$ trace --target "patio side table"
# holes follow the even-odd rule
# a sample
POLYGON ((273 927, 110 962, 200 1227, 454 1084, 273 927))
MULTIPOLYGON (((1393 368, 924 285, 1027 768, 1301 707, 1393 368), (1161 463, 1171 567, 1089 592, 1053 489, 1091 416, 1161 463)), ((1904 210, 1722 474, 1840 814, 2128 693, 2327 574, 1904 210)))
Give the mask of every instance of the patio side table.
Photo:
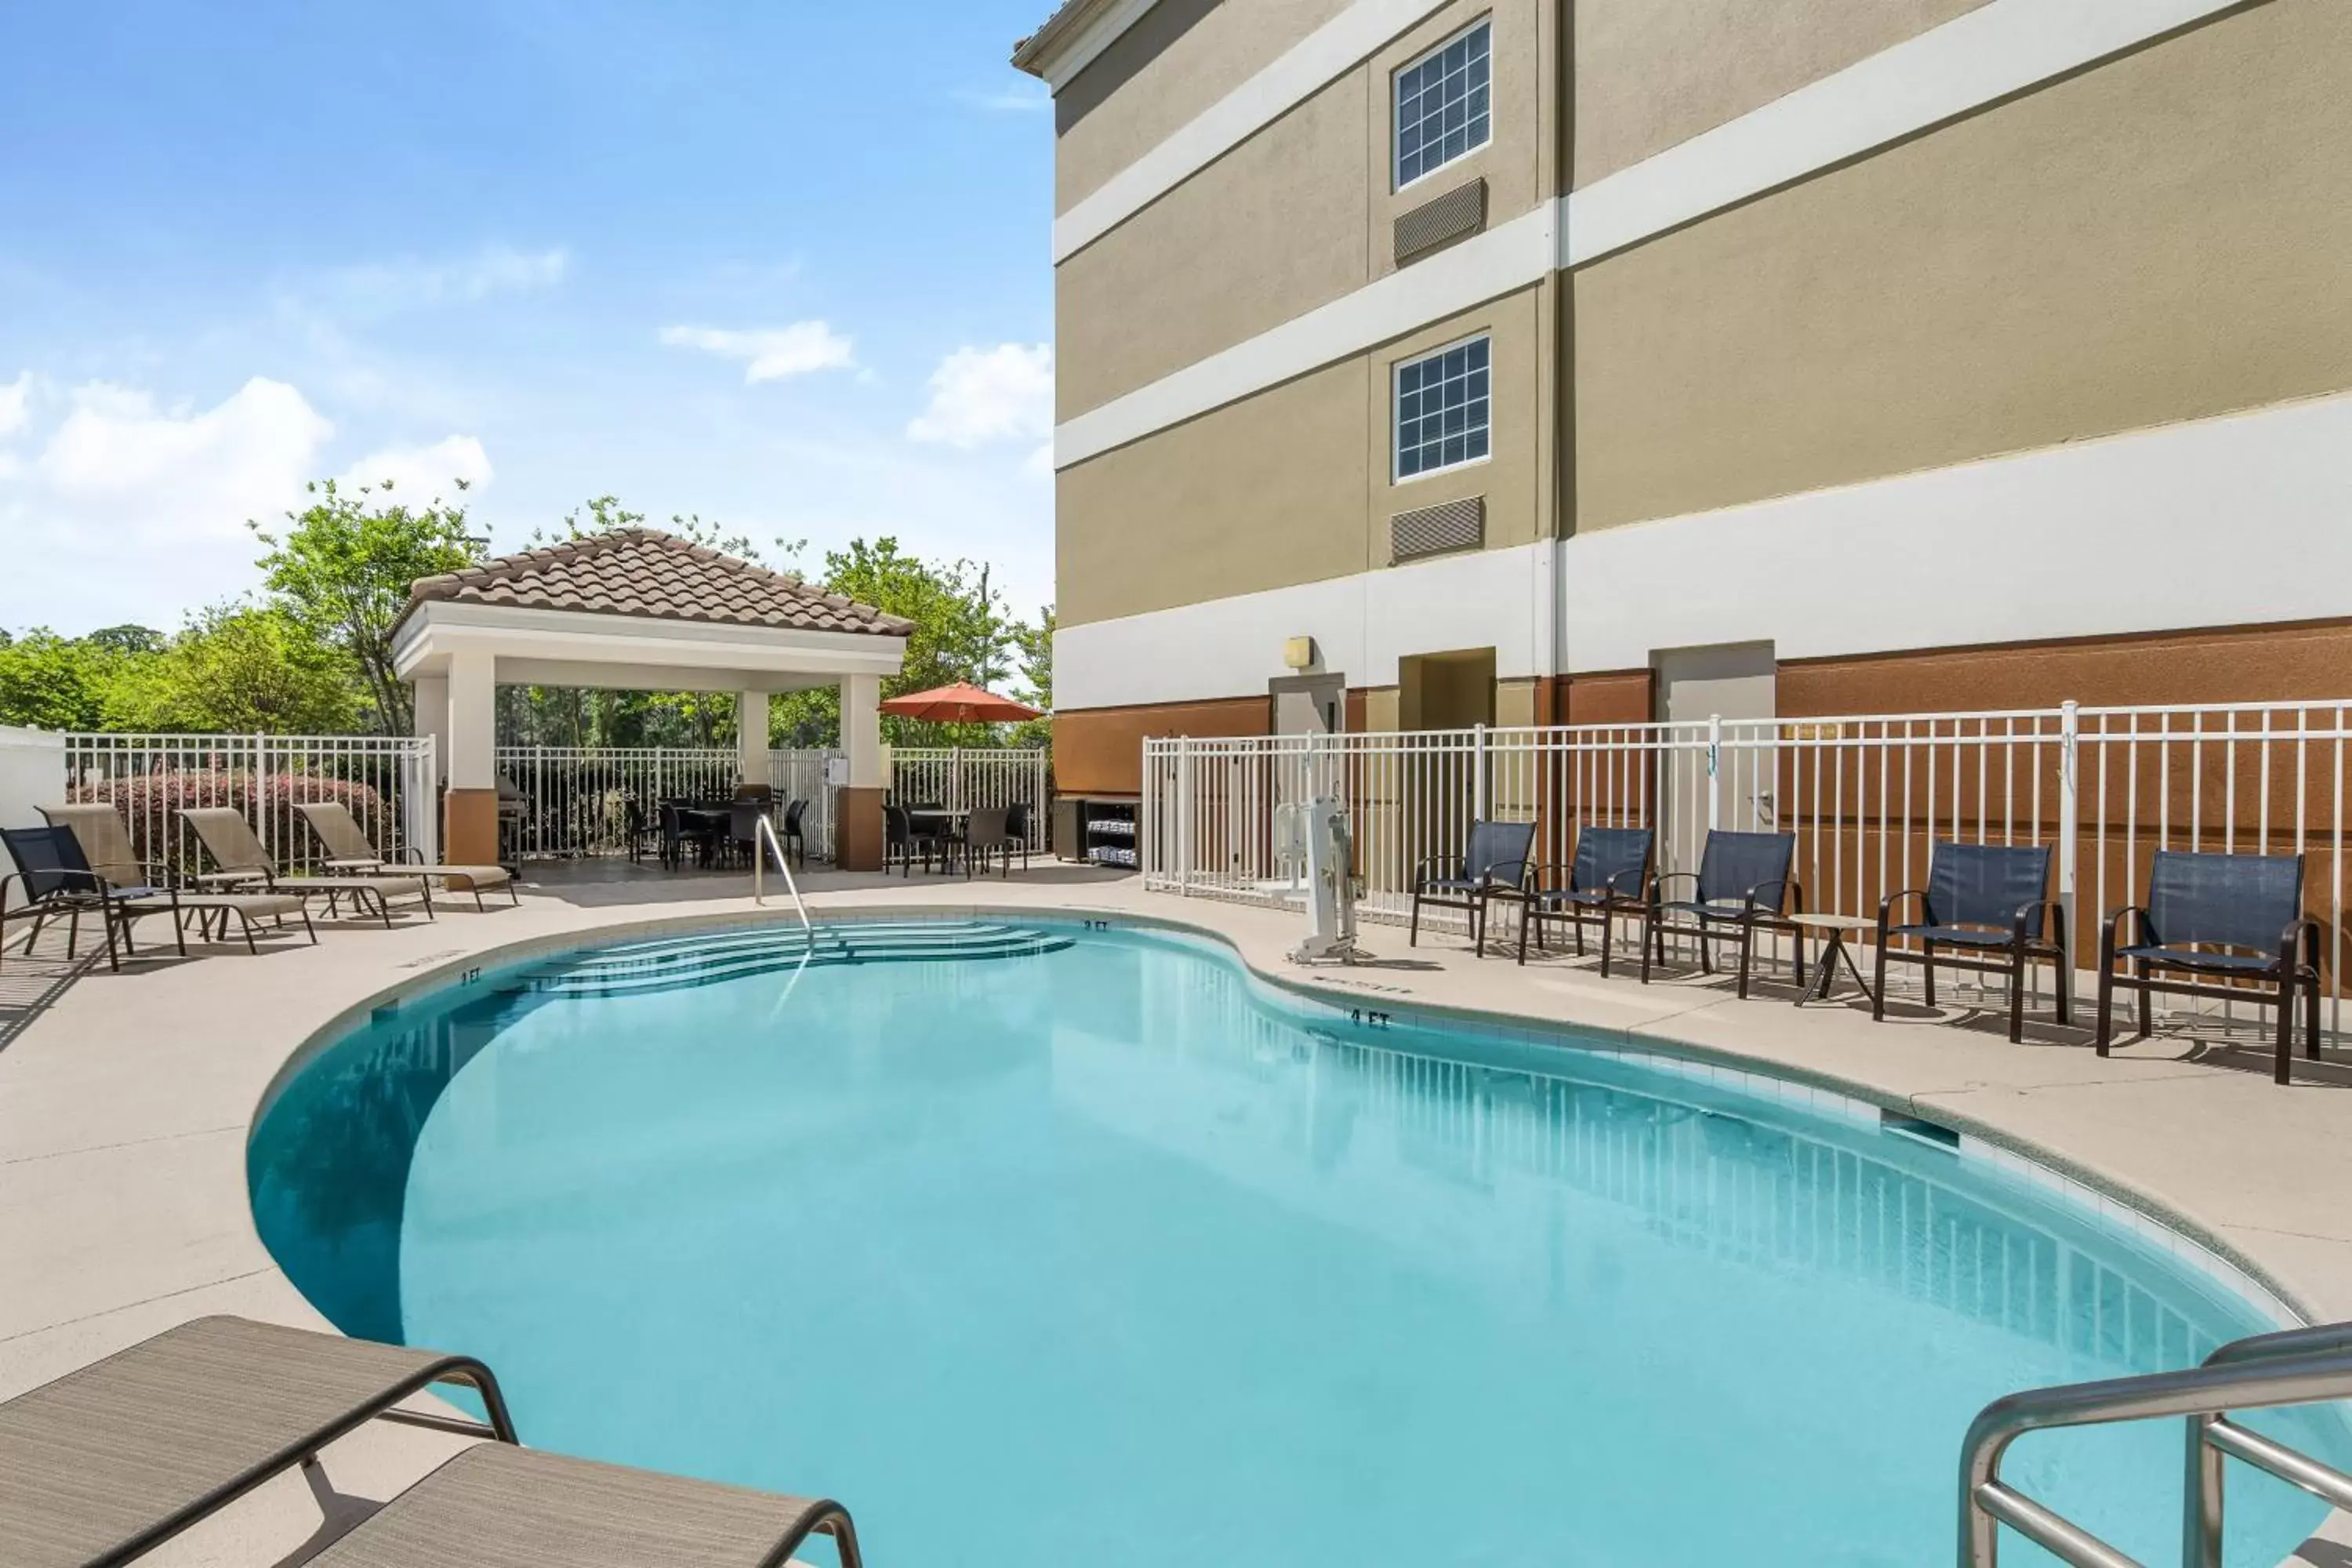
POLYGON ((1808 931, 1820 933, 1825 938, 1815 977, 1795 1005, 1828 999, 1834 978, 1835 967, 1841 960, 1866 1000, 1875 1000, 1871 986, 1861 972, 1845 940, 1848 935, 1876 930, 1876 921, 1866 917, 1825 913, 1801 913, 1790 916, 1790 923, 1800 929, 1799 942, 1808 931))

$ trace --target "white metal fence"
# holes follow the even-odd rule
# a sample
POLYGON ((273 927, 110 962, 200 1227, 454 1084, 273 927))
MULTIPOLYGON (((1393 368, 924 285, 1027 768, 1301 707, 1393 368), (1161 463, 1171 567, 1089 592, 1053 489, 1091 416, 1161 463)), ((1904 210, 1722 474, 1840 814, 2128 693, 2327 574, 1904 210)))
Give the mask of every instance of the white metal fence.
POLYGON ((66 799, 71 803, 107 802, 122 813, 142 864, 159 878, 206 869, 198 844, 178 814, 182 808, 227 806, 242 811, 271 855, 285 868, 306 868, 324 858, 324 848, 297 808, 303 804, 334 801, 346 805, 385 859, 437 856, 438 805, 432 738, 70 733, 65 737, 66 799))
POLYGON ((1027 837, 1033 850, 1045 848, 1048 824, 1048 753, 1043 749, 900 748, 891 749, 893 802, 907 806, 935 805, 956 811, 1020 805, 1027 806, 1027 837))
MULTIPOLYGON (((243 811, 271 854, 287 868, 309 867, 324 854, 297 806, 333 799, 347 805, 387 859, 438 858, 440 805, 432 738, 73 733, 65 737, 66 798, 112 803, 123 814, 142 862, 158 876, 204 868, 195 841, 176 813, 183 807, 227 805, 243 811)), ((588 748, 504 746, 497 753, 509 852, 524 858, 576 857, 626 853, 635 831, 652 837, 662 799, 730 797, 740 774, 735 748, 588 748)), ((893 799, 960 809, 1026 803, 1033 845, 1044 847, 1048 763, 1044 750, 907 749, 892 753, 893 799)), ((810 855, 829 859, 834 850, 835 793, 825 775, 836 749, 778 749, 769 754, 779 822, 788 801, 804 801, 801 826, 810 855)))
POLYGON ((2323 923, 2329 1027, 2341 1023, 2348 700, 2147 708, 2062 708, 1998 712, 1821 717, 1769 721, 1146 741, 1139 858, 1146 886, 1188 894, 1278 902, 1289 895, 1291 868, 1276 862, 1271 818, 1278 805, 1335 793, 1352 813, 1365 919, 1403 921, 1416 868, 1430 858, 1458 856, 1473 816, 1536 822, 1538 860, 1564 869, 1579 824, 1654 827, 1662 870, 1694 870, 1706 829, 1774 830, 1796 836, 1795 870, 1806 909, 1872 916, 1885 892, 1925 885, 1930 846, 1938 839, 2052 846, 2054 892, 2065 906, 2078 964, 2092 965, 2104 913, 2141 898, 2157 848, 2305 855, 2306 911, 2323 923))

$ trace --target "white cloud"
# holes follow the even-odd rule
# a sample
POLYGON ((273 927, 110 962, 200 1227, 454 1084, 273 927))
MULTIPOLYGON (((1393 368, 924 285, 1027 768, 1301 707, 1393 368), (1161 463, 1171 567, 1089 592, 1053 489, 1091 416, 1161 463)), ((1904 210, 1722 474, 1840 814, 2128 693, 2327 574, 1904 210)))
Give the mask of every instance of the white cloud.
POLYGON ((333 428, 292 385, 257 376, 210 409, 163 409, 144 392, 97 382, 76 389, 68 396, 68 411, 28 460, 0 475, 0 543, 20 565, 0 583, 0 626, 49 624, 69 631, 133 618, 168 628, 190 609, 254 586, 256 546, 244 525, 248 518, 270 521, 299 501, 333 428))
POLYGON ((559 285, 568 274, 571 258, 563 247, 528 251, 495 244, 467 257, 435 258, 408 257, 344 268, 331 275, 332 290, 352 305, 381 311, 478 302, 497 294, 535 291, 559 285))
POLYGON ((664 329, 659 339, 665 345, 692 349, 746 362, 745 383, 755 384, 856 364, 853 339, 837 332, 823 320, 809 320, 775 329, 732 330, 677 325, 664 329))
POLYGON ((28 423, 32 373, 28 370, 20 374, 14 382, 0 386, 0 437, 8 436, 24 427, 28 423))
POLYGON ((930 400, 924 411, 907 426, 910 439, 968 449, 999 439, 1036 439, 1052 434, 1055 354, 1052 344, 1003 343, 991 348, 961 347, 946 357, 929 377, 930 400))
POLYGON ((494 469, 479 440, 472 437, 453 435, 426 447, 386 448, 354 463, 337 481, 345 491, 392 482, 394 497, 412 505, 427 504, 436 499, 457 503, 461 494, 457 481, 463 480, 470 491, 478 492, 494 478, 494 469))

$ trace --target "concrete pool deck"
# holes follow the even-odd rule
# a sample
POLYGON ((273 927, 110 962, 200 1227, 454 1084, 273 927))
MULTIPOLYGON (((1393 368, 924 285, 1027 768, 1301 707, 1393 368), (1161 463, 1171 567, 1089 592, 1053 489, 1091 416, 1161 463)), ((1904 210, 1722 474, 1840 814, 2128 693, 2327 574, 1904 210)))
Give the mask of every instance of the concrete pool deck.
MULTIPOLYGON (((1575 1026, 1807 1080, 1988 1138, 2102 1188, 2122 1192, 2212 1246, 2314 1319, 2352 1319, 2352 1073, 2331 1062, 2278 1088, 2258 1049, 2214 1051, 2160 1036, 2098 1059, 2081 1031, 2030 1026, 2027 1044, 2009 1044, 2004 1022, 1961 1007, 1873 1025, 1865 1009, 1831 1005, 1793 1008, 1782 985, 1737 1002, 1726 983, 1604 981, 1585 962, 1473 956, 1461 938, 1437 934, 1409 952, 1402 928, 1366 927, 1374 963, 1303 971, 1282 959, 1302 931, 1297 914, 1141 891, 1134 878, 1043 863, 1003 880, 812 874, 809 901, 821 911, 1029 910, 1180 924, 1223 936, 1261 974, 1375 1008, 1386 1002, 1575 1026)), ((323 928, 316 948, 293 938, 249 957, 240 946, 67 975, 57 959, 8 953, 0 974, 0 1015, 21 1005, 0 1049, 0 1398, 18 1393, 184 1320, 217 1311, 323 1327, 262 1247, 247 1206, 244 1146, 270 1081, 302 1043, 355 1006, 394 986, 428 984, 491 951, 677 920, 753 914, 746 878, 639 879, 600 868, 526 887, 520 908, 446 909, 438 921, 323 928)), ((156 1553, 153 1561, 271 1563, 297 1552, 320 1526, 321 1504, 291 1477, 156 1553)), ((358 1500, 389 1495, 447 1452, 449 1438, 379 1427, 335 1446, 329 1467, 338 1491, 358 1500)), ((2314 1546, 2303 1561, 2345 1568, 2352 1555, 2314 1546)), ((328 1516, 364 1505, 327 1500, 328 1516)))

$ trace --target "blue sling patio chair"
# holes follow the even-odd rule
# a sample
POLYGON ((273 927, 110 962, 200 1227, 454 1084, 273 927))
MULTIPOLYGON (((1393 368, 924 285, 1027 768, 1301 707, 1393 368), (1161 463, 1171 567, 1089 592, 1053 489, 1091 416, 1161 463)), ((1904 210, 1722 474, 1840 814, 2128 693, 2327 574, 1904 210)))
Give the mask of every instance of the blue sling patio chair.
POLYGON ((1622 912, 1637 915, 1645 910, 1654 842, 1654 832, 1646 828, 1615 828, 1584 826, 1579 829, 1574 854, 1569 867, 1539 867, 1523 909, 1517 961, 1524 965, 1531 929, 1538 950, 1543 947, 1543 922, 1565 922, 1572 928, 1578 955, 1584 954, 1584 928, 1596 922, 1601 928, 1601 974, 1609 975, 1614 917, 1622 912), (1566 869, 1564 881, 1547 874, 1566 869))
POLYGON ((1409 931, 1409 946, 1417 945, 1418 926, 1423 906, 1463 910, 1468 913, 1475 954, 1481 957, 1490 903, 1497 898, 1515 902, 1523 899, 1536 826, 1533 822, 1496 822, 1480 820, 1472 822, 1461 857, 1431 857, 1423 861, 1414 873, 1409 931))
POLYGON ((1801 889, 1790 873, 1795 844, 1794 835, 1710 829, 1705 841, 1698 872, 1669 872, 1654 879, 1647 906, 1641 979, 1650 982, 1653 956, 1663 965, 1666 934, 1686 935, 1696 940, 1702 971, 1713 973, 1712 943, 1731 941, 1738 945, 1737 995, 1744 1000, 1748 993, 1755 934, 1760 929, 1786 931, 1800 938, 1795 944, 1795 979, 1801 986, 1805 980, 1804 957, 1801 932, 1786 917, 1802 910, 1801 889), (1689 899, 1667 899, 1668 887, 1685 882, 1694 885, 1689 899))
POLYGON ((1889 961, 1920 963, 1927 1005, 1935 1006, 1935 970, 1944 968, 2009 975, 2010 1041, 2021 1040, 2024 992, 2029 963, 2036 956, 2050 959, 2055 971, 2056 1020, 2063 1025, 2070 1021, 2073 963, 2063 906, 2047 896, 2052 851, 2048 846, 2004 846, 1940 842, 1933 844, 1927 888, 1899 889, 1882 898, 1878 914, 1873 1018, 1883 1021, 1889 961), (1919 920, 1895 924, 1895 913, 1906 900, 1917 900, 1919 920), (1939 947, 1979 953, 1971 959, 1937 954, 1939 947), (1895 942, 1918 944, 1897 949, 1895 942))
POLYGON ((2119 979, 2137 990, 2137 1039, 2151 1033, 2151 992, 2244 1002, 2277 1007, 2274 1082, 2290 1082, 2295 996, 2300 990, 2306 1007, 2306 1056, 2319 1058, 2319 927, 2302 912, 2302 856, 2253 856, 2159 850, 2154 857, 2147 904, 2122 907, 2108 915, 2101 933, 2095 1038, 2096 1053, 2106 1057, 2111 1047, 2113 992, 2119 979), (2211 977, 2207 980, 2151 978, 2166 973, 2211 977), (2122 963, 2132 966, 2128 976, 2118 973, 2122 963))

